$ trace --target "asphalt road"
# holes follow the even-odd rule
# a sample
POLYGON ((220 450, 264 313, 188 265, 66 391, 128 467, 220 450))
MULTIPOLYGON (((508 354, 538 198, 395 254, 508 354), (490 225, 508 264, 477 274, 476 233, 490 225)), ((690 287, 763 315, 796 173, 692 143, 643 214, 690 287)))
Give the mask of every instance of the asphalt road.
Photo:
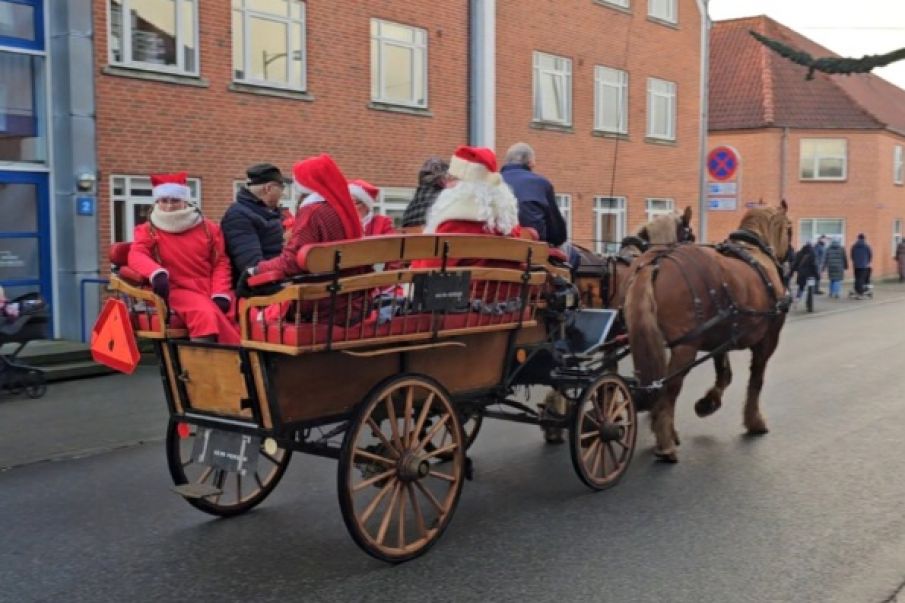
MULTIPOLYGON (((702 421, 690 408, 712 379, 710 364, 698 368, 686 382, 676 423, 683 441, 677 466, 654 464, 648 429, 641 430, 634 462, 620 485, 601 494, 585 490, 573 472, 566 447, 544 445, 536 427, 488 422, 472 451, 477 479, 466 483, 455 518, 441 541, 422 558, 392 568, 361 553, 345 531, 336 496, 335 461, 296 455, 276 492, 258 509, 237 519, 215 520, 193 509, 172 492, 160 441, 122 448, 126 436, 108 435, 89 457, 35 464, 43 443, 41 421, 28 421, 29 409, 13 401, 0 414, 8 422, 0 455, 18 451, 22 466, 0 473, 0 601, 384 601, 424 601, 879 602, 893 600, 905 580, 905 301, 901 287, 885 299, 823 307, 819 314, 794 316, 767 373, 763 404, 771 433, 756 440, 742 436, 741 411, 748 354, 732 353, 736 378, 719 413, 702 421), (20 453, 32 441, 32 453, 20 453)), ((82 408, 73 418, 53 422, 53 405, 29 407, 64 441, 79 427, 101 431, 129 425, 130 407, 143 419, 139 432, 162 432, 161 393, 153 370, 134 376, 72 383, 57 391, 82 408), (111 382, 119 395, 109 402, 111 382)), ((45 456, 65 456, 62 444, 45 456)))

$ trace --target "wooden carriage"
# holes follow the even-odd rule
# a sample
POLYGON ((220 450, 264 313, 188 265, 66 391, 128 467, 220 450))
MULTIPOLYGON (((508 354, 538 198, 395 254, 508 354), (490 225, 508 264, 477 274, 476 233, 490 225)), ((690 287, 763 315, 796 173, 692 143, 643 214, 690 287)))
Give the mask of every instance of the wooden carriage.
POLYGON ((128 305, 135 334, 154 341, 171 416, 166 441, 169 467, 178 492, 198 509, 221 516, 240 514, 261 502, 277 485, 294 451, 339 459, 339 497, 345 523, 356 542, 372 556, 396 563, 422 554, 439 538, 452 516, 471 462, 465 455, 485 416, 569 429, 573 463, 581 480, 595 490, 610 487, 621 478, 632 456, 637 429, 631 391, 621 377, 606 369, 610 343, 600 331, 600 345, 577 352, 569 346, 569 332, 576 333, 568 271, 551 263, 545 243, 499 237, 458 235, 402 235, 306 246, 297 257, 304 272, 276 293, 242 300, 239 307, 242 346, 232 347, 190 341, 176 315, 169 318, 164 301, 138 283, 129 284, 122 274, 112 277, 111 286, 128 305), (571 402, 568 414, 540 411, 510 398, 516 387, 539 384, 553 386, 571 402))

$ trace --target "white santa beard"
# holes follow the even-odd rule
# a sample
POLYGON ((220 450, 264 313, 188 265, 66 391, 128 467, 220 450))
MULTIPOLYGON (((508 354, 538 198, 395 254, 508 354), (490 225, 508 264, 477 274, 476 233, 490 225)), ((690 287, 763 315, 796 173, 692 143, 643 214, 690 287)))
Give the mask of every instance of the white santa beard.
POLYGON ((431 208, 425 228, 426 233, 435 232, 438 225, 446 221, 459 220, 474 221, 484 223, 488 232, 498 231, 508 236, 518 224, 518 202, 505 182, 495 186, 482 182, 460 181, 456 186, 443 190, 431 208))

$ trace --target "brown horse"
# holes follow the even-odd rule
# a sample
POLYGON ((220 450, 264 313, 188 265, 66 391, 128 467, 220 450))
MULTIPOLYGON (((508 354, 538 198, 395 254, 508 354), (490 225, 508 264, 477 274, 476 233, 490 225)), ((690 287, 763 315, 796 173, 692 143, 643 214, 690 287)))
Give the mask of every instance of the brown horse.
POLYGON ((759 396, 767 363, 776 348, 789 303, 778 258, 784 257, 789 247, 791 226, 784 200, 779 208, 756 208, 746 212, 739 227, 725 243, 712 247, 687 245, 647 251, 636 262, 627 287, 624 311, 635 370, 642 388, 646 387, 652 399, 651 424, 657 441, 655 454, 662 461, 677 462, 676 450, 679 440, 674 424, 674 406, 685 376, 694 365, 698 350, 710 352, 716 367, 716 383, 695 405, 696 414, 707 417, 722 405, 722 394, 731 382, 731 370, 727 354, 730 349, 751 349, 752 357, 743 422, 749 434, 764 434, 768 431, 759 407, 759 396), (667 348, 672 351, 667 361, 667 348))

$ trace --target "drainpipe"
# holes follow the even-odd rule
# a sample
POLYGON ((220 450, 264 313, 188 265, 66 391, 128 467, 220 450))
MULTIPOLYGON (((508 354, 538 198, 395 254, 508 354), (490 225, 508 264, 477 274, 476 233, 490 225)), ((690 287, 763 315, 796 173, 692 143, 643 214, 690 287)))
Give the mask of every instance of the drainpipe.
POLYGON ((697 0, 698 7, 701 15, 701 39, 700 43, 701 51, 700 68, 701 72, 700 95, 699 160, 699 206, 698 210, 700 227, 697 239, 702 243, 707 242, 708 205, 707 200, 707 173, 706 166, 709 111, 709 37, 711 23, 708 12, 709 0, 697 0))
POLYGON ((788 147, 789 127, 783 127, 780 143, 779 162, 779 177, 780 199, 785 199, 787 192, 787 180, 786 167, 788 147))
POLYGON ((469 144, 478 146, 495 147, 495 22, 496 0, 469 0, 469 58, 468 62, 469 100, 468 114, 469 118, 469 144))

